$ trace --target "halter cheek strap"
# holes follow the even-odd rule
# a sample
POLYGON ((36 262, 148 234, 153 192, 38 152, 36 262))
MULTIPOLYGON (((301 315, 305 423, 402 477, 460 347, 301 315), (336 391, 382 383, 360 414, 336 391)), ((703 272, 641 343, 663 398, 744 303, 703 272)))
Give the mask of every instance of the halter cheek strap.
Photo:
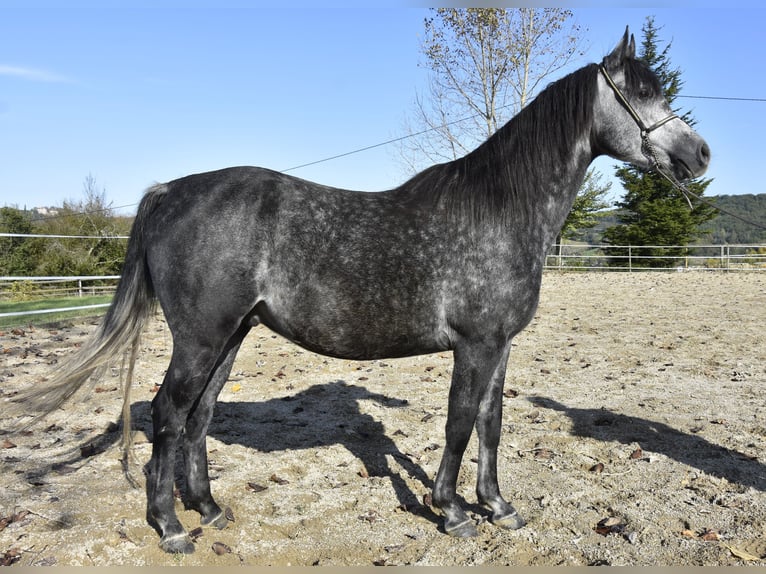
POLYGON ((599 68, 607 83, 613 90, 618 100, 628 112, 641 130, 641 137, 645 140, 651 132, 674 119, 680 119, 677 115, 671 114, 648 127, 646 125, 624 95, 617 86, 607 71, 604 65, 600 65, 599 68))

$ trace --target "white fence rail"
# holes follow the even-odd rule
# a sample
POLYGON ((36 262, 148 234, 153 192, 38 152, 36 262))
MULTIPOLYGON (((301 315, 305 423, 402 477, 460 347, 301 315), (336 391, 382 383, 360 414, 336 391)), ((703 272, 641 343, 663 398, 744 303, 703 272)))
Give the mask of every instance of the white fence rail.
MULTIPOLYGON (((90 295, 104 295, 114 291, 119 275, 103 276, 0 276, 0 300, 13 300, 19 291, 13 290, 12 286, 24 283, 31 285, 34 289, 27 296, 36 296, 40 298, 65 295, 69 296, 84 297, 90 295), (112 284, 87 285, 89 283, 97 282, 102 283, 107 280, 112 284), (51 288, 53 284, 61 285, 61 287, 51 288)), ((108 307, 109 303, 96 304, 9 312, 0 312, 0 318, 26 316, 93 309, 108 307)))
POLYGON ((546 259, 545 268, 560 270, 622 271, 723 271, 728 272, 761 271, 766 272, 766 245, 705 245, 683 246, 621 246, 607 245, 562 244, 553 246, 546 259))

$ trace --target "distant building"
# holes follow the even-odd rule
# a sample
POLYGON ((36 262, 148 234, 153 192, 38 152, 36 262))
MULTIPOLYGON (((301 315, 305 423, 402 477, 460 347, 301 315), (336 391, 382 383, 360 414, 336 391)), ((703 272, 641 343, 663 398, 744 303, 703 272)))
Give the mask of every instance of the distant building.
POLYGON ((32 212, 42 216, 54 216, 59 214, 60 210, 59 208, 51 207, 36 207, 31 210, 32 212))

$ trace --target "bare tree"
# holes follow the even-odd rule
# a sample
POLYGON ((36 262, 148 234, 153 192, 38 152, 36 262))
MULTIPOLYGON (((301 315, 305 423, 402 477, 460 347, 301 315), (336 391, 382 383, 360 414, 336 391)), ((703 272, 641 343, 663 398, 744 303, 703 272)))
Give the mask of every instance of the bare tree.
POLYGON ((462 156, 487 138, 524 106, 546 81, 580 52, 580 27, 570 22, 572 11, 556 8, 521 8, 507 9, 485 8, 439 8, 433 10, 433 16, 425 20, 425 33, 421 49, 425 58, 423 65, 431 72, 426 95, 417 95, 413 114, 404 127, 413 136, 402 141, 400 148, 401 156, 410 171, 416 172, 426 164, 451 160, 462 156))

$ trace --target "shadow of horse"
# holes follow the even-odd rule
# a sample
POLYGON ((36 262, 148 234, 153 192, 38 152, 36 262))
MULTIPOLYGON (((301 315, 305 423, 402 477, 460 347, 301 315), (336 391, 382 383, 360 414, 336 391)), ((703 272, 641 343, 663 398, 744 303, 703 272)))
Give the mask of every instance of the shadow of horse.
POLYGON ((625 415, 601 408, 586 409, 569 407, 550 398, 538 396, 532 396, 527 399, 538 408, 551 409, 565 414, 572 422, 572 435, 591 438, 601 441, 615 441, 625 444, 639 443, 643 450, 662 454, 681 463, 695 468, 709 475, 722 478, 745 487, 752 487, 761 491, 766 491, 766 466, 740 452, 713 443, 700 436, 683 432, 666 424, 642 418, 625 415))
MULTIPOLYGON (((392 438, 387 435, 383 423, 363 411, 360 403, 371 400, 387 408, 400 408, 408 405, 408 401, 372 392, 362 386, 350 385, 341 380, 328 383, 314 385, 299 393, 261 401, 218 401, 207 435, 228 445, 235 444, 264 453, 317 448, 334 445, 341 445, 363 464, 368 476, 389 477, 394 491, 403 510, 425 518, 441 527, 441 519, 420 501, 397 469, 389 464, 389 457, 393 457, 404 471, 413 479, 420 482, 430 492, 434 483, 413 459, 411 454, 402 452, 392 438)), ((151 405, 147 400, 133 403, 131 409, 134 428, 145 431, 148 439, 152 441, 151 405)), ((183 498, 184 489, 182 456, 179 450, 176 462, 176 482, 183 498)), ((102 440, 99 451, 106 446, 102 440)), ((119 438, 116 433, 111 440, 119 438)))
POLYGON ((407 405, 407 401, 372 392, 362 386, 350 385, 341 380, 329 383, 314 385, 299 393, 261 402, 253 401, 218 402, 208 435, 226 444, 238 444, 247 448, 266 453, 278 451, 309 449, 341 444, 362 463, 369 476, 389 477, 400 503, 408 508, 418 504, 417 499, 399 473, 390 466, 387 455, 392 456, 410 476, 430 490, 434 483, 408 454, 402 452, 392 438, 387 435, 384 425, 369 414, 362 412, 361 402, 371 400, 385 407, 401 408, 407 405))

